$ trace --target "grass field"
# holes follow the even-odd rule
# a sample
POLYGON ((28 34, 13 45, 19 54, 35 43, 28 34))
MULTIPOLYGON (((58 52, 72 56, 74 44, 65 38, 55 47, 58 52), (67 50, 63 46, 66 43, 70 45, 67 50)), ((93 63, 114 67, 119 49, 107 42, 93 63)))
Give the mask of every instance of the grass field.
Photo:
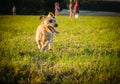
POLYGON ((53 51, 42 53, 38 50, 37 49, 37 45, 35 41, 35 37, 36 29, 39 23, 40 23, 39 16, 29 16, 25 15, 27 16, 0 16, 0 80, 1 84, 6 83, 32 84, 44 83, 45 84, 120 84, 120 17, 112 16, 82 16, 78 19, 72 18, 67 17, 69 16, 61 16, 57 17, 58 28, 57 29, 60 33, 56 35, 55 34, 53 45, 53 51))

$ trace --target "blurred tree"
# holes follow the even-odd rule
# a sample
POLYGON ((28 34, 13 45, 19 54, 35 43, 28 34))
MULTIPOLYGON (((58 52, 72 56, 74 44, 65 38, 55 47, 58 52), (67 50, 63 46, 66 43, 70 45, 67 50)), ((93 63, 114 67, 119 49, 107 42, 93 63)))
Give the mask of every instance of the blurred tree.
MULTIPOLYGON (((51 11, 52 12, 54 12, 54 4, 55 2, 59 2, 60 4, 60 9, 63 10, 61 9, 66 9, 67 7, 67 3, 68 5, 69 0, 0 0, 0 14, 12 14, 12 8, 14 4, 16 7, 17 14, 46 14, 51 11)), ((79 9, 84 10, 96 10, 111 11, 115 11, 120 12, 120 0, 119 2, 115 1, 117 2, 113 1, 115 0, 111 1, 95 0, 79 0, 80 4, 81 4, 81 8, 79 9)))

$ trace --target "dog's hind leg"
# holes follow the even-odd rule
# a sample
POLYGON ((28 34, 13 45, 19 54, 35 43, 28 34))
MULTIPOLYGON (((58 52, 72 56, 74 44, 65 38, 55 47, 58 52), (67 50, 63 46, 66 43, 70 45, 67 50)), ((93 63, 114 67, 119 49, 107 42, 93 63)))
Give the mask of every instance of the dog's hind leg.
POLYGON ((46 50, 49 43, 49 41, 47 41, 43 44, 42 45, 41 50, 42 52, 46 50))
POLYGON ((38 49, 41 49, 41 45, 40 40, 36 40, 38 47, 38 49))

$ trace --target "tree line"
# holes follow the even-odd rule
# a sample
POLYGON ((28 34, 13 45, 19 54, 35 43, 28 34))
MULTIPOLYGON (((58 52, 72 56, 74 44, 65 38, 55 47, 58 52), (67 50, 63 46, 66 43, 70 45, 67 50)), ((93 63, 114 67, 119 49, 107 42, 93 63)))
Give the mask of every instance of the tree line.
MULTIPOLYGON (((68 9, 67 3, 68 5, 69 0, 0 0, 0 14, 12 14, 12 8, 14 4, 16 7, 17 14, 47 14, 49 11, 54 12, 54 4, 55 2, 59 2, 60 4, 61 11, 63 9, 68 9)), ((79 0, 80 4, 80 10, 94 10, 107 11, 111 11, 120 12, 120 2, 110 1, 111 2, 106 1, 102 1, 98 0, 100 1, 92 0, 79 0)))

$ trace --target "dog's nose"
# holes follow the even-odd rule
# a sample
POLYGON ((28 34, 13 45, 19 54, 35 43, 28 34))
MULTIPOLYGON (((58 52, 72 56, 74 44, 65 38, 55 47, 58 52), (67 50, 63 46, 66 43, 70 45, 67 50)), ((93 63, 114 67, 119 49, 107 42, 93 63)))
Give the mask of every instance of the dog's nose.
POLYGON ((58 24, 55 24, 55 27, 58 27, 58 24))

